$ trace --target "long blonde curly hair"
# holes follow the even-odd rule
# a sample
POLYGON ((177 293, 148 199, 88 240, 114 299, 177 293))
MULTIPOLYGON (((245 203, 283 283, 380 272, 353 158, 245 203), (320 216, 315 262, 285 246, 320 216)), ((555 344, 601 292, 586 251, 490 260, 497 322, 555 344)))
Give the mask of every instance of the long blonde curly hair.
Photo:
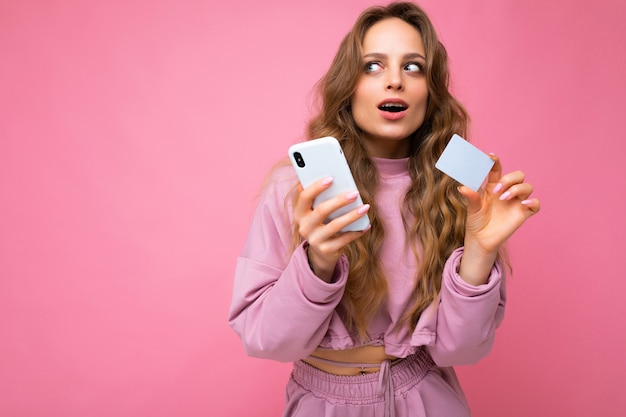
MULTIPOLYGON (((457 189, 458 184, 435 169, 435 163, 454 133, 465 136, 469 118, 464 108, 449 92, 449 74, 446 50, 439 40, 432 24, 424 11, 414 3, 398 2, 384 7, 378 6, 367 9, 360 15, 352 29, 343 40, 328 71, 318 84, 319 114, 310 121, 308 127, 308 139, 334 135, 340 141, 363 200, 367 202, 374 202, 378 181, 378 173, 362 142, 363 133, 355 123, 350 106, 357 82, 363 71, 362 45, 365 34, 375 23, 388 18, 399 18, 415 27, 421 35, 426 55, 425 76, 427 80, 429 98, 424 122, 412 136, 408 166, 412 184, 404 198, 403 219, 407 236, 420 266, 415 278, 412 298, 415 302, 404 318, 403 323, 409 323, 412 330, 425 308, 436 299, 441 287, 442 274, 445 262, 453 250, 463 245, 465 228, 466 203, 457 189)), ((349 277, 344 297, 347 309, 343 313, 347 325, 358 333, 362 339, 367 338, 368 323, 387 299, 387 281, 378 256, 386 233, 373 204, 369 212, 372 229, 362 237, 348 245, 346 252, 350 266, 349 277)))

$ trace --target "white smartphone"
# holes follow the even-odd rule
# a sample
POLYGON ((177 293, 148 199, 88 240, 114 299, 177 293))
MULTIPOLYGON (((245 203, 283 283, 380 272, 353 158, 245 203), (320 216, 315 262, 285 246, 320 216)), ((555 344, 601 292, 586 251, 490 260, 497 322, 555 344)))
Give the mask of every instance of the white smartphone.
MULTIPOLYGON (((334 137, 325 137, 319 139, 315 139, 293 145, 289 149, 289 157, 301 183, 304 188, 319 180, 328 177, 333 177, 333 182, 331 186, 315 198, 313 208, 322 202, 344 192, 353 191, 358 191, 349 167, 339 143, 334 137)), ((359 195, 355 201, 333 212, 325 222, 328 222, 364 204, 359 195)), ((365 230, 370 224, 369 217, 365 215, 342 229, 342 231, 358 231, 365 230)))

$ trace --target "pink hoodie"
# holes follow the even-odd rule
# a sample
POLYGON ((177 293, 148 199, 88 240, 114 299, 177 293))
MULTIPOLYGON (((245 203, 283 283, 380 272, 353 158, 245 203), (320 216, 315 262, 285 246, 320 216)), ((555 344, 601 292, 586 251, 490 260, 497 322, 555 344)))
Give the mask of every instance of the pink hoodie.
POLYGON ((490 351, 497 328, 503 319, 505 302, 505 289, 502 268, 496 263, 486 284, 474 288, 457 275, 463 247, 454 251, 446 263, 442 278, 442 286, 438 299, 423 312, 414 331, 403 325, 398 331, 395 326, 411 303, 410 298, 417 268, 414 256, 406 243, 404 228, 401 217, 401 203, 410 181, 407 169, 407 159, 394 160, 374 158, 381 179, 374 203, 385 226, 385 240, 380 258, 388 280, 388 302, 375 316, 368 329, 369 339, 363 342, 344 325, 342 297, 348 277, 348 261, 344 255, 338 262, 332 283, 323 282, 310 270, 303 244, 291 252, 293 227, 291 199, 286 197, 298 181, 291 166, 282 167, 273 172, 258 204, 243 251, 237 261, 232 303, 228 322, 240 336, 248 355, 282 361, 294 361, 307 357, 317 348, 344 349, 367 345, 384 345, 387 354, 398 357, 406 357, 416 352, 419 346, 426 346, 437 365, 444 367, 476 363, 490 351))

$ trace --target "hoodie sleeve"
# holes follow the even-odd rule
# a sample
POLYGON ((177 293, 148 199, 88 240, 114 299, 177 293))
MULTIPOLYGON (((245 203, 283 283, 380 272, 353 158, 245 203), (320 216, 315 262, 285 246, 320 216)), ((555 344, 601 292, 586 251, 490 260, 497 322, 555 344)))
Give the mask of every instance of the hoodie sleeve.
POLYGON ((291 251, 292 233, 292 209, 288 195, 297 181, 294 174, 291 179, 285 179, 283 174, 290 168, 285 167, 273 175, 262 195, 252 220, 246 242, 236 264, 232 301, 228 319, 229 323, 241 339, 248 355, 288 362, 306 357, 317 347, 326 333, 332 316, 343 295, 348 273, 348 262, 345 254, 338 262, 331 283, 327 283, 316 276, 309 267, 306 252, 306 242, 291 251))
POLYGON ((420 319, 413 335, 412 344, 426 344, 434 361, 441 367, 474 364, 486 356, 491 350, 494 340, 496 328, 501 324, 504 316, 506 297, 504 274, 499 263, 494 265, 487 283, 479 286, 473 286, 465 282, 458 273, 464 248, 459 248, 452 253, 444 268, 441 289, 438 300, 425 310, 420 319), (429 338, 425 335, 435 335, 429 338))

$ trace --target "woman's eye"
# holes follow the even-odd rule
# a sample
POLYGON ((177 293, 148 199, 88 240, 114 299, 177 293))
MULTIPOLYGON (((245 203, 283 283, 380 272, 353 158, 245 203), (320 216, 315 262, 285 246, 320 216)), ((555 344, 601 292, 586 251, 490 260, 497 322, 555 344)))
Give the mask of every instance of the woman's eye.
POLYGON ((404 66, 405 70, 411 72, 420 72, 422 71, 422 67, 421 64, 417 63, 409 63, 404 66))
POLYGON ((380 63, 376 62, 370 62, 365 64, 365 72, 368 73, 372 73, 378 71, 382 69, 382 65, 380 63))

